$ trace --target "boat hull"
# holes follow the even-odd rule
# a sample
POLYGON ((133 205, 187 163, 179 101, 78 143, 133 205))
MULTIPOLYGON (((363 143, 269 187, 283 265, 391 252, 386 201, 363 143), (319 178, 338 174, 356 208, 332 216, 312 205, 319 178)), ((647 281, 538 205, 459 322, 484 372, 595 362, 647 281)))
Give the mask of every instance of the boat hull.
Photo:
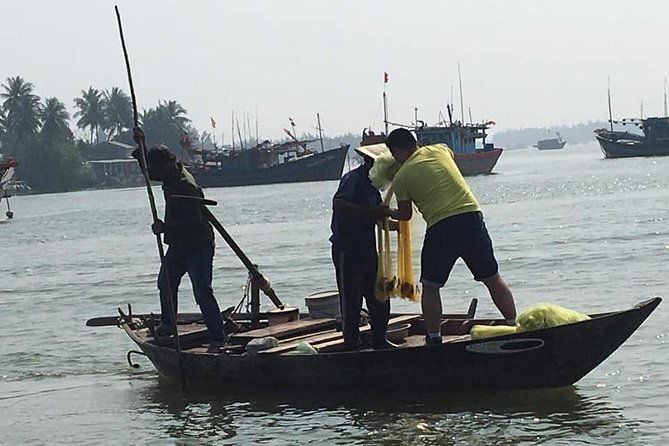
POLYGON ((551 140, 547 140, 539 141, 535 147, 539 150, 558 150, 563 149, 566 144, 566 141, 561 141, 557 139, 553 139, 551 140))
POLYGON ((649 157, 658 156, 669 156, 669 141, 660 143, 656 143, 650 144, 643 141, 631 140, 615 140, 596 134, 597 139, 605 158, 649 157))
MULTIPOLYGON (((369 388, 450 391, 478 389, 522 389, 558 387, 574 384, 613 353, 642 323, 660 303, 661 298, 654 298, 639 304, 629 310, 593 316, 590 320, 551 328, 479 340, 454 341, 435 346, 418 346, 392 350, 330 353, 312 355, 242 354, 229 354, 213 355, 182 352, 185 380, 190 385, 216 386, 220 388, 296 387, 313 391, 332 388, 361 389, 369 388)), ((172 382, 178 382, 179 372, 177 355, 173 349, 142 341, 126 324, 122 327, 148 357, 162 376, 172 382)))
POLYGON ((205 169, 196 169, 193 173, 199 185, 203 187, 227 187, 253 185, 321 181, 332 180, 339 180, 341 177, 349 146, 344 146, 312 155, 264 169, 255 169, 243 172, 225 172, 215 168, 205 169))
POLYGON ((455 153, 455 161, 463 176, 471 176, 489 174, 491 173, 504 149, 498 148, 493 150, 479 151, 467 154, 459 153, 455 153))

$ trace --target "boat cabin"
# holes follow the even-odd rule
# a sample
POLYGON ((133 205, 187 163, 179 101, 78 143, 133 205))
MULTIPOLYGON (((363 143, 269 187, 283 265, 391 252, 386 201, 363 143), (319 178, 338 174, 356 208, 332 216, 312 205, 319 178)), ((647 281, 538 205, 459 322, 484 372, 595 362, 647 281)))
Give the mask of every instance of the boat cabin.
POLYGON ((669 140, 669 117, 650 117, 642 120, 642 129, 644 133, 647 140, 669 140))
POLYGON ((423 145, 443 143, 447 145, 452 149, 454 153, 469 154, 484 151, 490 151, 494 150, 494 145, 485 141, 487 137, 486 130, 488 125, 482 124, 463 124, 456 122, 452 124, 432 126, 420 126, 415 129, 418 144, 423 145), (477 140, 482 140, 478 144, 477 140))

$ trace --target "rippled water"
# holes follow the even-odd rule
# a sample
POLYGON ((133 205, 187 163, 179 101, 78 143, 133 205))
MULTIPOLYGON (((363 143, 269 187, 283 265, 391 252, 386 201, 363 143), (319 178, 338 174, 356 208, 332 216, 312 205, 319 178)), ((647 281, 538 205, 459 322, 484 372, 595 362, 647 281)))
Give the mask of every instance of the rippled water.
MULTIPOLYGON (((386 444, 666 444, 669 439, 669 418, 665 410, 669 393, 666 302, 618 351, 573 387, 545 391, 406 395, 355 390, 352 394, 313 395, 305 391, 239 394, 224 384, 208 393, 180 392, 161 384, 149 362, 142 361, 140 370, 128 368, 124 354, 134 346, 117 328, 88 328, 83 325, 89 317, 115 314, 116 307, 132 303, 136 312, 158 311, 155 277, 158 261, 145 192, 142 188, 17 197, 11 202, 16 218, 0 225, 0 444, 386 444)), ((494 175, 468 179, 483 206, 503 276, 510 283, 520 309, 546 300, 587 313, 623 309, 651 296, 667 296, 669 255, 669 157, 604 160, 595 144, 565 147, 562 151, 541 152, 531 149, 504 152, 494 175)), ((306 294, 334 288, 328 241, 331 196, 337 186, 334 182, 206 190, 208 197, 220 201, 214 212, 253 261, 259 264, 283 301, 303 308, 306 294)), ((472 297, 479 297, 479 316, 496 315, 483 286, 474 282, 465 267, 459 263, 443 293, 445 311, 463 311, 472 297)), ((220 241, 215 262, 215 290, 222 307, 238 303, 247 276, 240 263, 220 241)), ((414 259, 418 259, 424 224, 414 221, 414 259)), ((182 294, 180 311, 197 311, 187 287, 182 294)), ((417 304, 393 300, 395 310, 420 311, 417 304)), ((420 372, 406 380, 421 380, 420 372)))

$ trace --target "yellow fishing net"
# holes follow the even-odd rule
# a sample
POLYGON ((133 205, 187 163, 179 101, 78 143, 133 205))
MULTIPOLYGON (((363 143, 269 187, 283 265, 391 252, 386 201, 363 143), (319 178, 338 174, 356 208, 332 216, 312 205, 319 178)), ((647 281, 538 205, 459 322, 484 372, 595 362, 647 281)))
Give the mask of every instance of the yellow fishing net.
MULTIPOLYGON (((385 218, 381 227, 377 226, 378 266, 375 298, 380 301, 385 301, 392 297, 400 297, 409 299, 415 302, 419 300, 418 288, 415 283, 412 266, 411 243, 411 226, 410 221, 398 221, 397 240, 397 268, 394 275, 392 269, 391 235, 389 219, 385 218)), ((393 193, 391 185, 383 204, 388 204, 393 193)))
POLYGON ((529 331, 541 329, 578 322, 590 319, 588 315, 564 308, 554 304, 545 303, 539 304, 524 311, 517 317, 517 322, 515 326, 498 326, 474 325, 470 332, 472 339, 479 339, 510 334, 518 332, 529 331))
MULTIPOLYGON (((396 253, 397 269, 393 272, 391 241, 390 221, 386 218, 377 228, 378 266, 376 282, 376 290, 375 297, 381 301, 385 301, 392 297, 401 297, 416 301, 420 300, 412 269, 411 242, 411 226, 410 221, 399 222, 396 238, 396 253)), ((381 153, 374 159, 374 163, 369 173, 370 180, 375 187, 380 190, 388 189, 384 201, 384 205, 389 205, 393 195, 392 181, 400 166, 389 152, 385 153, 381 153)))

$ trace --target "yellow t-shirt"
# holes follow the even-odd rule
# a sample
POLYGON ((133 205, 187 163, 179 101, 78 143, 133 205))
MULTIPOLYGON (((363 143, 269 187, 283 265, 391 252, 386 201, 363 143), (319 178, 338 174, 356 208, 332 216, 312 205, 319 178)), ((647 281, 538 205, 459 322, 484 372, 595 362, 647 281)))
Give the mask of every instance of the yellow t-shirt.
POLYGON ((481 207, 465 181, 455 162, 453 153, 449 147, 444 144, 437 144, 418 148, 403 164, 395 176, 393 182, 395 194, 398 201, 410 200, 415 204, 429 227, 448 217, 468 212, 479 211, 481 207))

